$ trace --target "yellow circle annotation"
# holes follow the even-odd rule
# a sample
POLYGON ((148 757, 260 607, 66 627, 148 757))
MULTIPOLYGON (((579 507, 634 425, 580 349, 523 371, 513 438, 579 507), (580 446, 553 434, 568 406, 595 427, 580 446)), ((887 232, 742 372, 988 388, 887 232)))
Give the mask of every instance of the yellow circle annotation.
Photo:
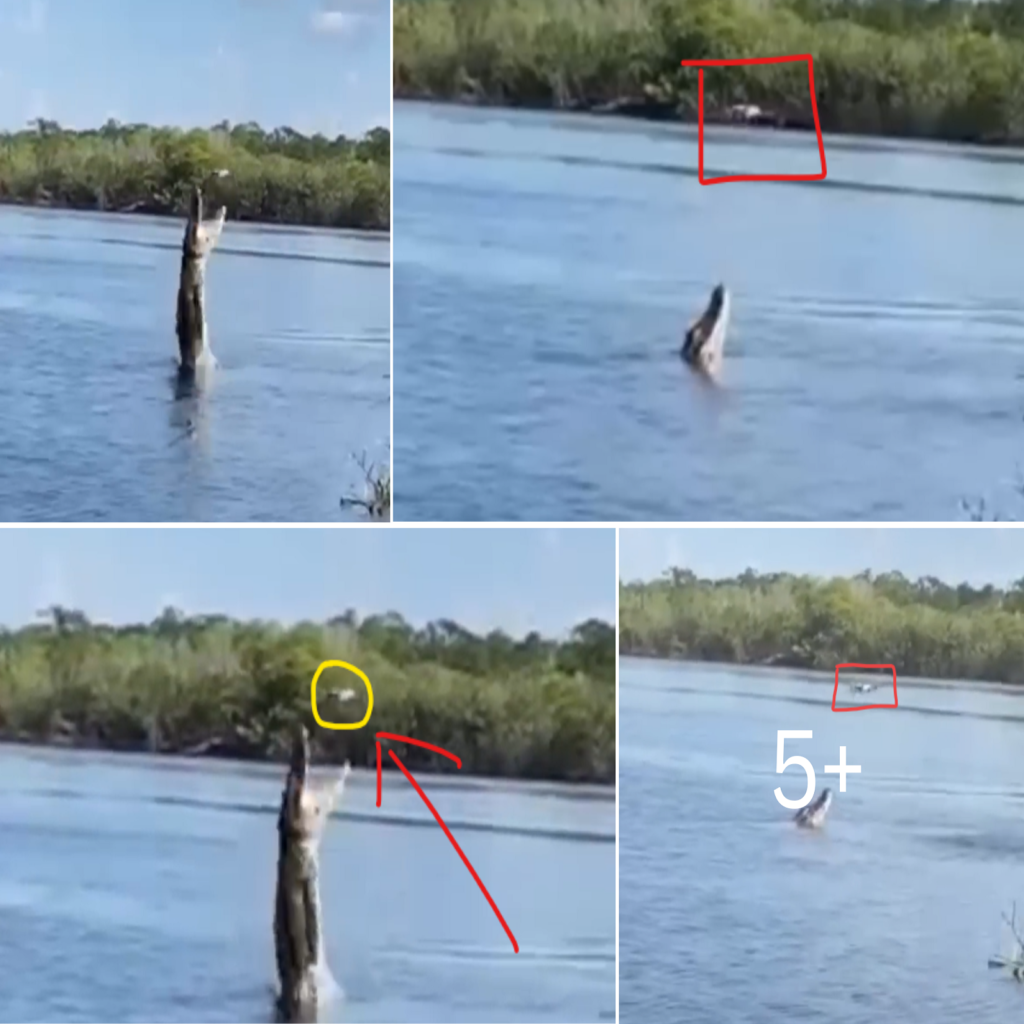
POLYGON ((311 686, 311 702, 314 718, 321 727, 338 730, 357 730, 366 726, 369 721, 373 708, 373 693, 370 681, 365 673, 355 666, 346 662, 333 660, 328 660, 321 664, 314 675, 311 686), (362 720, 357 723, 334 723, 323 720, 320 716, 317 709, 316 690, 317 681, 324 669, 330 667, 340 667, 350 671, 359 677, 365 684, 368 695, 368 703, 366 713, 362 720))

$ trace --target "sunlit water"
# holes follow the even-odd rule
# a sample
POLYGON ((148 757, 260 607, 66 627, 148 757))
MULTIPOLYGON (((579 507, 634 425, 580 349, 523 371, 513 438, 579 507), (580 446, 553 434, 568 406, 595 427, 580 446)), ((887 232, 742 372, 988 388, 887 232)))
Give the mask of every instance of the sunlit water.
MULTIPOLYGON (((899 685, 899 709, 832 713, 833 676, 624 660, 621 667, 620 857, 620 1018, 623 1024, 749 1024, 774 1020, 851 1024, 898 1020, 910 1024, 1001 1024, 1024 1011, 1024 989, 1004 974, 987 968, 988 957, 1011 951, 1001 917, 1015 901, 1024 909, 1024 702, 1014 692, 899 685), (779 730, 812 730, 812 740, 786 740, 784 756, 804 755, 815 769, 818 790, 830 785, 835 799, 821 831, 798 830, 773 793, 777 785, 793 800, 803 795, 807 778, 797 766, 775 774, 779 730), (839 746, 862 772, 847 776, 846 793, 824 768, 839 763, 839 746)), ((863 703, 842 684, 836 706, 863 703)), ((892 702, 892 685, 870 695, 873 703, 892 702)))
POLYGON ((207 267, 207 319, 216 370, 191 388, 178 385, 175 313, 183 222, 167 219, 0 207, 0 516, 2 520, 231 521, 328 521, 358 514, 340 507, 340 498, 364 491, 364 476, 352 456, 385 463, 389 460, 389 239, 338 232, 260 227, 228 222, 207 267))
MULTIPOLYGON (((956 147, 826 138, 828 177, 824 182, 698 184, 696 129, 591 117, 399 104, 395 108, 395 405, 397 516, 404 519, 686 520, 847 519, 945 520, 964 516, 961 503, 983 498, 1002 516, 1024 515, 1024 501, 1014 491, 1023 448, 1024 293, 1017 254, 1024 231, 1024 155, 956 147), (732 315, 721 388, 705 387, 678 358, 685 326, 703 310, 718 280, 732 290, 732 315)), ((706 173, 814 173, 820 167, 814 138, 801 134, 718 128, 707 133, 706 173)))
MULTIPOLYGON (((272 929, 281 768, 5 748, 0 756, 0 1019, 8 1021, 270 1021, 276 981, 272 929)), ((468 871, 415 792, 396 772, 384 775, 381 809, 376 809, 373 772, 355 772, 321 842, 321 882, 327 962, 345 996, 322 1010, 322 1021, 611 1021, 615 1012, 615 862, 613 790, 418 777, 492 895, 521 947, 517 954, 468 871)))

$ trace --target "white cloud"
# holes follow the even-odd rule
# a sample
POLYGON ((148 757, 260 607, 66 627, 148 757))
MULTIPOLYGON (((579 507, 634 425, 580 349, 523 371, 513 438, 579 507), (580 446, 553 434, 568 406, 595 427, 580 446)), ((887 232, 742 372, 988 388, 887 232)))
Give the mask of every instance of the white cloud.
POLYGON ((314 31, 321 34, 350 34, 359 27, 363 19, 363 15, 336 10, 320 10, 313 13, 311 23, 314 31))

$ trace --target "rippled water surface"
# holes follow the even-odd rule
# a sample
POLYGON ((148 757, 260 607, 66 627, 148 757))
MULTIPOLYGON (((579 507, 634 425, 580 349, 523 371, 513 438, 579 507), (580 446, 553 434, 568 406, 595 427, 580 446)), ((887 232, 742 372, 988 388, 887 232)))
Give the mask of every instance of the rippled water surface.
MULTIPOLYGON (((580 116, 395 105, 395 350, 396 514, 399 518, 596 520, 945 519, 962 517, 961 501, 985 498, 1001 515, 1019 515, 1024 504, 1014 490, 1024 435, 1021 370, 1024 365, 1024 300, 1017 252, 1024 229, 1024 177, 1019 153, 827 138, 825 182, 698 184, 695 130, 580 116), (677 358, 683 333, 719 279, 732 289, 732 322, 721 388, 704 387, 677 358)), ((721 129, 709 131, 705 170, 716 173, 812 173, 820 168, 815 141, 807 136, 721 129)))
POLYGON ((0 437, 0 520, 232 521, 325 521, 351 515, 339 507, 339 498, 362 490, 363 476, 352 455, 387 461, 389 454, 389 240, 336 232, 257 227, 228 222, 207 271, 207 313, 212 349, 221 366, 196 389, 177 385, 174 319, 182 222, 167 219, 0 208, 0 437))
MULTIPOLYGON (((0 1019, 10 1021, 270 1021, 275 978, 271 925, 281 778, 280 768, 9 749, 0 751, 0 1019)), ((613 790, 418 778, 472 862, 519 942, 518 956, 474 881, 418 796, 395 772, 384 776, 381 809, 376 809, 374 774, 356 771, 322 841, 321 880, 328 963, 346 996, 323 1010, 320 1019, 342 1021, 586 1021, 615 1020, 615 810, 613 790)))
MULTIPOLYGON (((989 957, 1010 951, 999 916, 1016 900, 1024 908, 1024 702, 1013 691, 899 684, 899 709, 837 714, 829 709, 835 677, 623 660, 621 668, 620 855, 620 1018, 623 1024, 744 1024, 774 1020, 853 1024, 895 1020, 912 1024, 997 1024, 1020 1016, 1024 995, 1019 985, 986 965, 989 957), (816 770, 818 790, 830 785, 835 800, 821 832, 798 830, 773 795, 776 785, 791 799, 802 795, 807 782, 799 767, 775 774, 776 743, 778 730, 812 730, 812 740, 786 740, 785 756, 804 755, 816 770), (840 745, 862 773, 848 776, 845 794, 824 767, 838 764, 840 745)), ((892 701, 890 693, 872 694, 872 702, 892 701)), ((844 684, 840 701, 853 701, 844 684)))

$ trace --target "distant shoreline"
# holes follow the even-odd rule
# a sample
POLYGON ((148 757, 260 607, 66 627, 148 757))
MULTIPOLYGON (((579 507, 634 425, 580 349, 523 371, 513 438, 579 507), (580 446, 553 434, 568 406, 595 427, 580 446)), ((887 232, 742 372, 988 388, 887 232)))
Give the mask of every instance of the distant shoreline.
MULTIPOLYGON (((651 103, 625 97, 606 102, 589 104, 581 103, 560 105, 550 102, 509 102, 476 95, 444 96, 395 88, 394 101, 440 105, 468 109, 520 111, 526 112, 577 115, 596 119, 619 118, 640 122, 696 127, 699 123, 697 115, 666 104, 651 103)), ((952 137, 930 134, 845 130, 833 128, 822 129, 822 134, 846 139, 867 138, 957 146, 974 146, 988 150, 1024 148, 1024 137, 952 137)), ((709 113, 705 111, 704 128, 731 128, 752 130, 767 135, 780 133, 799 136, 816 135, 813 122, 806 123, 802 120, 788 120, 783 116, 779 124, 767 124, 733 120, 719 111, 709 113)))
POLYGON ((620 584, 619 653, 834 673, 838 664, 893 665, 909 678, 965 680, 1024 687, 1024 579, 1005 589, 946 583, 932 576, 912 580, 895 571, 876 574, 866 570, 853 576, 828 578, 779 572, 760 574, 752 568, 730 578, 702 579, 689 570, 673 566, 656 581, 620 584))
MULTIPOLYGON (((779 663, 770 664, 732 661, 711 661, 666 655, 620 651, 620 660, 626 657, 638 662, 664 663, 715 670, 735 670, 752 675, 796 674, 803 678, 831 686, 835 683, 835 672, 824 669, 801 667, 779 663)), ((1004 694, 1010 696, 1024 696, 1024 684, 975 679, 939 678, 904 675, 897 672, 897 686, 918 689, 931 689, 940 690, 963 689, 1004 694)), ((877 672, 844 670, 843 678, 879 678, 883 673, 877 672)))
POLYGON ((603 620, 587 619, 557 641, 533 632, 516 641, 498 629, 481 636, 446 618, 416 629, 395 612, 360 617, 353 608, 318 622, 247 621, 219 614, 189 615, 170 607, 149 623, 117 624, 93 623, 79 610, 54 605, 45 612, 51 621, 25 625, 0 637, 0 741, 58 748, 282 764, 290 757, 298 725, 308 728, 312 765, 376 765, 376 731, 420 738, 461 758, 461 770, 434 751, 394 741, 396 752, 411 771, 574 782, 612 782, 615 778, 615 629, 603 620), (314 725, 310 680, 339 658, 359 666, 378 694, 338 691, 332 697, 352 706, 327 712, 329 718, 355 723, 364 715, 368 727, 339 731, 314 725))
MULTIPOLYGON (((441 96, 427 92, 407 91, 396 88, 394 99, 401 102, 428 103, 468 108, 503 110, 518 110, 530 112, 588 115, 595 117, 621 117, 643 121, 698 126, 698 117, 679 110, 677 106, 624 97, 602 103, 577 103, 557 104, 552 102, 500 101, 486 96, 469 93, 463 95, 441 96)), ((779 125, 736 121, 719 112, 709 114, 705 111, 705 126, 756 128, 767 132, 774 131, 814 133, 814 125, 784 120, 779 125)))
MULTIPOLYGON (((269 767, 288 764, 288 756, 259 755, 223 749, 209 750, 151 750, 144 744, 105 744, 83 737, 45 739, 0 731, 0 748, 23 749, 113 755, 141 756, 198 764, 206 763, 263 765, 269 767)), ((440 768, 427 760, 419 761, 411 751, 402 760, 413 774, 460 781, 482 780, 526 783, 549 787, 591 789, 604 793, 615 790, 615 779, 588 778, 570 779, 527 775, 486 774, 471 770, 449 769, 445 761, 440 768)), ((339 763, 314 757, 311 769, 314 775, 342 767, 339 763)), ((398 774, 385 756, 382 770, 385 775, 398 774)), ((354 764, 352 769, 376 773, 376 765, 354 764)))
POLYGON ((568 111, 611 113, 664 121, 696 122, 701 93, 696 63, 723 63, 703 70, 705 123, 727 117, 813 130, 816 110, 821 130, 832 135, 928 140, 993 147, 1019 145, 1024 129, 1016 115, 1017 71, 1024 60, 1024 25, 1015 6, 956 0, 946 4, 843 0, 772 3, 756 0, 693 3, 686 0, 584 0, 572 6, 549 0, 495 0, 469 6, 447 0, 395 0, 393 14, 393 96, 568 111), (748 64, 749 59, 768 58, 768 64, 748 64))
POLYGON ((359 138, 307 136, 286 126, 266 131, 253 122, 233 125, 226 120, 209 128, 185 129, 109 120, 100 127, 78 130, 41 117, 18 132, 0 132, 0 203, 28 207, 187 217, 194 186, 202 187, 208 217, 222 205, 231 221, 298 225, 370 231, 390 230, 390 128, 375 127, 359 138))
MULTIPOLYGON (((0 194, 0 209, 4 208, 39 211, 87 213, 109 216, 135 216, 179 221, 184 225, 186 218, 179 210, 164 208, 151 204, 139 203, 121 208, 102 208, 93 204, 75 204, 46 201, 28 201, 0 194)), ((305 229, 311 231, 341 233, 381 239, 387 239, 391 233, 390 226, 362 226, 328 225, 299 221, 237 217, 228 216, 227 224, 240 224, 288 229, 305 229)))

